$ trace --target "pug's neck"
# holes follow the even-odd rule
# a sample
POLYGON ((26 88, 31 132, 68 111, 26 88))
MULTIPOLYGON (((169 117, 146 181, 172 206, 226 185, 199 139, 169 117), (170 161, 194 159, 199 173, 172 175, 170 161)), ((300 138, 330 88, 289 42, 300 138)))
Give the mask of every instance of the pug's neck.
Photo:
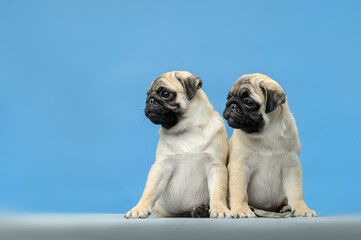
POLYGON ((172 127, 173 128, 167 129, 161 126, 160 134, 178 134, 185 133, 191 131, 197 131, 197 130, 205 127, 208 123, 214 111, 213 107, 210 103, 205 93, 200 89, 199 89, 193 99, 190 100, 187 108, 179 119, 177 124, 172 127))

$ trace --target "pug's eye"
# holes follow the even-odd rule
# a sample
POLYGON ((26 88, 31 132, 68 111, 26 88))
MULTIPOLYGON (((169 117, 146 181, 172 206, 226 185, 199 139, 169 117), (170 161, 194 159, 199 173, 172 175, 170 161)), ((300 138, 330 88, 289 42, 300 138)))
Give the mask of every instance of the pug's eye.
POLYGON ((255 103, 251 100, 247 98, 246 97, 243 101, 245 104, 246 105, 249 107, 252 107, 254 104, 255 103))
POLYGON ((165 98, 169 98, 170 94, 170 92, 169 92, 165 90, 166 91, 162 91, 160 95, 161 97, 165 98))

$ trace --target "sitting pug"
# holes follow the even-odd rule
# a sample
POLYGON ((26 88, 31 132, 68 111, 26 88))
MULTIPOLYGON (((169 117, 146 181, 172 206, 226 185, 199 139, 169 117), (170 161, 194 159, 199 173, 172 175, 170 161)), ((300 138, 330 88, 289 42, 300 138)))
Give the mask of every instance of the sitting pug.
POLYGON ((284 91, 278 83, 265 75, 256 73, 242 76, 233 84, 228 95, 226 107, 223 114, 229 125, 235 129, 230 140, 229 159, 228 169, 229 175, 230 206, 232 214, 236 217, 255 217, 249 206, 263 210, 284 212, 292 210, 294 216, 316 217, 316 213, 308 208, 304 200, 302 185, 302 170, 299 158, 301 147, 297 126, 289 108, 284 91))
POLYGON ((126 214, 125 218, 146 218, 153 210, 156 215, 165 217, 192 216, 194 207, 210 208, 210 217, 219 218, 227 218, 232 217, 226 203, 228 176, 226 165, 228 152, 228 139, 223 119, 213 108, 204 92, 200 89, 202 85, 201 79, 185 71, 166 72, 154 80, 147 92, 145 115, 155 124, 161 124, 160 136, 156 153, 156 160, 149 173, 144 191, 137 205, 126 214))

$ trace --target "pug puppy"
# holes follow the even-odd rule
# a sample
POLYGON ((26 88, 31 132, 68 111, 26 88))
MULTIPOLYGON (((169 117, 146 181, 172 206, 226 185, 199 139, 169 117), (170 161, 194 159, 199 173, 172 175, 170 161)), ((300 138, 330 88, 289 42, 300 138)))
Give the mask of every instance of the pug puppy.
POLYGON ((228 183, 228 174, 226 166, 228 151, 228 139, 223 119, 213 108, 204 92, 200 89, 202 85, 201 79, 185 71, 166 72, 154 80, 147 92, 145 115, 155 124, 160 124, 160 136, 156 153, 156 160, 150 170, 144 191, 137 205, 126 214, 125 218, 146 218, 153 211, 158 216, 168 217, 189 216, 195 206, 209 206, 210 217, 217 218, 231 218, 231 213, 227 206, 226 200, 228 183))
POLYGON ((248 205, 262 210, 280 212, 293 211, 293 216, 316 217, 315 211, 309 209, 304 200, 302 185, 302 170, 299 158, 301 147, 297 126, 289 108, 284 91, 278 83, 264 74, 255 73, 242 76, 233 84, 227 98, 226 107, 223 114, 228 123, 234 130, 230 140, 229 161, 228 167, 229 175, 230 206, 232 214, 236 217, 256 217, 248 205))

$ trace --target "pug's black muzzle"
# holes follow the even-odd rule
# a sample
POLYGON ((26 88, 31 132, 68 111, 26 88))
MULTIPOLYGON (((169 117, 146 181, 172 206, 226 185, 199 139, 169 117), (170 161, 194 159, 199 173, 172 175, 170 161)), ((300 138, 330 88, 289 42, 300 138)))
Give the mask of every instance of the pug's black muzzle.
POLYGON ((241 120, 244 118, 240 108, 238 104, 234 103, 230 103, 226 108, 223 113, 224 118, 227 120, 228 125, 232 127, 233 128, 241 128, 242 124, 241 120))
POLYGON ((145 113, 148 118, 149 116, 147 115, 152 114, 161 114, 165 113, 164 108, 164 107, 159 101, 154 98, 150 98, 146 103, 145 113))
POLYGON ((248 112, 244 109, 243 110, 237 102, 228 102, 225 109, 223 113, 224 118, 226 119, 229 126, 236 129, 241 129, 248 133, 259 132, 262 128, 264 124, 264 122, 262 116, 253 116, 248 112))
POLYGON ((176 112, 174 112, 170 109, 161 101, 155 98, 149 98, 146 103, 145 114, 154 124, 160 124, 164 127, 168 129, 175 125, 178 121, 178 117, 176 112))

